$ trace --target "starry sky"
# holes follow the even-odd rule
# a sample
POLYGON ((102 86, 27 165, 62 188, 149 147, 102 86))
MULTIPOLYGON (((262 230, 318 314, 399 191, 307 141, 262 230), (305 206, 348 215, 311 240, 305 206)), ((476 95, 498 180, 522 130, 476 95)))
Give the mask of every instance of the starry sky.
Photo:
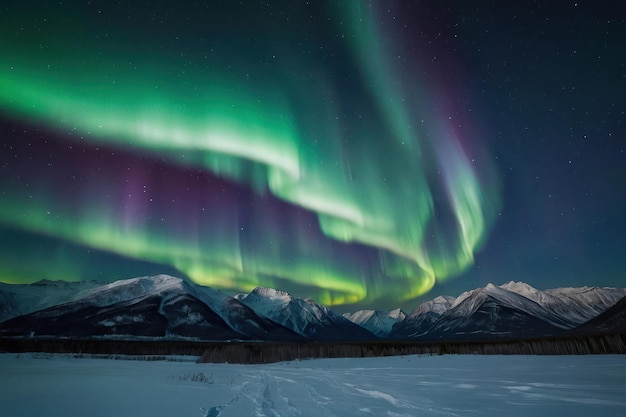
POLYGON ((0 6, 0 282, 27 283, 47 279, 110 281, 164 272, 235 294, 261 286, 279 288, 344 311, 367 308, 412 310, 421 300, 519 279, 539 288, 588 285, 625 286, 626 209, 626 99, 626 28, 620 2, 522 2, 281 1, 143 2, 125 1, 7 1, 0 6))

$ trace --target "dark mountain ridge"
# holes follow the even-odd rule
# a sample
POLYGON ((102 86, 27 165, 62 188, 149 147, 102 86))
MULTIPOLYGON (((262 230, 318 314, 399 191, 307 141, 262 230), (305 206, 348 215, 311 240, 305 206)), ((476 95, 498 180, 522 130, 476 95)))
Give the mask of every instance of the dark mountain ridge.
POLYGON ((498 340, 557 336, 574 332, 589 334, 626 334, 626 289, 589 287, 556 289, 541 291, 523 283, 510 282, 499 286, 491 285, 466 292, 457 297, 441 296, 422 304, 408 315, 398 309, 387 312, 364 310, 341 316, 309 299, 294 298, 286 292, 260 287, 249 293, 231 297, 211 288, 199 286, 165 275, 117 281, 111 284, 42 282, 30 285, 1 284, 0 289, 0 307, 5 319, 0 325, 0 337, 50 337, 191 340, 214 341, 275 341, 279 342, 404 340, 411 341, 450 340, 498 340))

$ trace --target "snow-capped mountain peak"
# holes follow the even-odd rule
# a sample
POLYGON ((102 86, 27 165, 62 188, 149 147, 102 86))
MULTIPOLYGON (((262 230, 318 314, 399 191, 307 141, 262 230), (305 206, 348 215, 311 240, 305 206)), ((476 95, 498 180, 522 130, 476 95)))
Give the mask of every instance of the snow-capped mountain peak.
POLYGON ((237 300, 212 288, 193 285, 181 279, 165 275, 140 277, 103 284, 82 293, 80 297, 30 314, 8 320, 4 324, 3 334, 22 334, 31 332, 35 334, 68 336, 117 335, 161 337, 165 336, 202 338, 206 340, 278 340, 301 341, 302 337, 281 325, 261 316, 237 300))
POLYGON ((137 298, 160 294, 168 292, 178 294, 185 291, 184 282, 182 279, 163 274, 155 276, 147 276, 128 279, 120 280, 91 289, 82 294, 82 300, 97 306, 104 306, 130 300, 137 298))
POLYGON ((238 295, 237 299, 261 315, 281 324, 306 337, 318 340, 332 340, 363 339, 372 338, 371 334, 363 328, 354 324, 345 318, 337 315, 324 306, 317 304, 312 300, 293 297, 285 292, 267 288, 257 287, 251 293, 238 295))
POLYGON ((626 295, 626 289, 612 288, 560 288, 549 290, 539 290, 523 282, 511 281, 499 286, 489 283, 485 287, 464 292, 459 296, 445 309, 436 310, 437 299, 424 303, 413 312, 411 316, 394 327, 392 335, 399 338, 428 337, 472 337, 499 337, 516 334, 520 337, 544 334, 555 334, 572 329, 604 311, 626 295))
POLYGON ((423 303, 411 313, 411 317, 428 313, 433 313, 439 315, 443 314, 444 312, 448 310, 456 304, 458 299, 450 296, 439 296, 431 300, 423 303))
POLYGON ((274 289, 261 287, 257 287, 248 294, 238 294, 235 298, 244 304, 252 307, 257 313, 270 318, 276 313, 288 306, 292 301, 292 297, 286 292, 274 289))
POLYGON ((374 310, 361 310, 354 313, 345 313, 343 316, 350 321, 363 327, 379 337, 387 337, 396 323, 405 319, 407 315, 399 308, 397 309, 386 312, 374 310))
POLYGON ((271 288, 261 287, 257 287, 250 293, 246 295, 251 297, 255 296, 262 297, 273 299, 286 299, 291 300, 291 295, 287 292, 271 288))
POLYGON ((542 292, 538 290, 530 285, 522 282, 511 281, 507 283, 499 286, 499 288, 516 293, 532 300, 538 303, 542 298, 542 292))
POLYGON ((405 318, 406 317, 406 313, 405 313, 400 309, 402 308, 396 308, 398 309, 391 310, 388 314, 389 317, 397 320, 401 320, 405 318))
POLYGON ((494 299, 500 304, 507 307, 527 312, 551 324, 560 328, 568 328, 567 323, 558 317, 553 315, 548 312, 538 303, 516 292, 511 291, 489 283, 487 286, 481 289, 474 290, 470 296, 464 299, 461 303, 457 303, 449 310, 449 314, 457 316, 468 316, 474 313, 485 302, 487 297, 494 299))

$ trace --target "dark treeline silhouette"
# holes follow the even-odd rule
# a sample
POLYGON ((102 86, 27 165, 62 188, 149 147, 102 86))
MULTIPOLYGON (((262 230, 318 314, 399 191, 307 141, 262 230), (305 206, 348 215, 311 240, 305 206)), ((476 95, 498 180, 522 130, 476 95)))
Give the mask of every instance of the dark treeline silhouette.
POLYGON ((206 349, 208 343, 183 341, 149 341, 125 340, 78 339, 30 338, 0 338, 0 352, 24 353, 28 352, 89 354, 102 355, 176 355, 201 356, 206 349))
POLYGON ((396 341, 325 343, 321 342, 301 343, 257 342, 228 342, 152 341, 136 341, 87 339, 83 340, 65 339, 10 338, 0 339, 0 351, 17 353, 30 352, 63 353, 110 355, 178 355, 199 356, 199 362, 208 363, 245 363, 249 364, 268 363, 301 359, 378 357, 419 354, 424 355, 463 354, 535 355, 626 354, 626 335, 610 334, 609 335, 575 336, 518 340, 494 341, 472 341, 408 342, 396 341))
POLYGON ((354 343, 321 343, 291 344, 254 343, 218 344, 208 347, 198 361, 208 363, 267 363, 300 359, 381 357, 418 354, 425 355, 460 354, 539 355, 626 354, 626 335, 600 335, 581 337, 551 338, 525 340, 491 341, 399 342, 389 341, 354 343))

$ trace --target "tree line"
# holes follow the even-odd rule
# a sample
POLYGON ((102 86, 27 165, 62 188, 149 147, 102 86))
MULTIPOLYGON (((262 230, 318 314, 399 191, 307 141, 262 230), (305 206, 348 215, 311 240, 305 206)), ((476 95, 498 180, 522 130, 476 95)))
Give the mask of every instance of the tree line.
POLYGON ((182 355, 199 357, 198 362, 207 363, 241 363, 254 364, 307 359, 332 358, 354 358, 411 355, 474 354, 521 355, 571 355, 594 354, 626 354, 626 335, 616 334, 575 336, 514 340, 478 341, 405 341, 285 343, 279 342, 216 342, 125 340, 80 339, 8 338, 0 338, 0 352, 20 353, 25 352, 64 353, 104 355, 182 355))

